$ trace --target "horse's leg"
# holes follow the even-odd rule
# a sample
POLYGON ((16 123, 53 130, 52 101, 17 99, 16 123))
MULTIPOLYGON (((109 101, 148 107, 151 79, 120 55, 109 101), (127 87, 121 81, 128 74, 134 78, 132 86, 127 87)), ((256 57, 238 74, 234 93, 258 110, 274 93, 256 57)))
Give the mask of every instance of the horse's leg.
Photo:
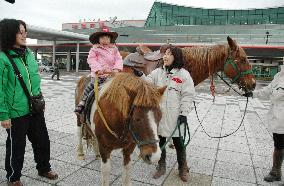
POLYGON ((96 137, 92 138, 92 144, 93 150, 96 155, 96 160, 101 158, 98 146, 98 142, 96 137))
POLYGON ((122 185, 129 186, 133 185, 131 183, 131 177, 130 172, 131 174, 131 169, 132 165, 131 164, 131 160, 130 156, 134 150, 135 146, 135 144, 131 145, 126 148, 125 148, 122 150, 124 159, 124 166, 122 176, 122 185))
POLYGON ((83 128, 82 123, 81 125, 77 125, 77 138, 78 142, 77 149, 77 158, 80 160, 84 160, 85 158, 83 150, 82 137, 83 139, 83 128))
POLYGON ((110 178, 111 164, 110 153, 112 152, 110 152, 105 149, 102 149, 105 147, 100 147, 101 157, 101 180, 102 186, 109 186, 110 178))
POLYGON ((95 152, 96 158, 96 159, 100 159, 101 155, 100 157, 100 152, 99 150, 97 138, 95 134, 95 125, 93 122, 91 125, 91 131, 93 132, 94 136, 94 138, 93 136, 91 141, 92 145, 94 154, 95 152))

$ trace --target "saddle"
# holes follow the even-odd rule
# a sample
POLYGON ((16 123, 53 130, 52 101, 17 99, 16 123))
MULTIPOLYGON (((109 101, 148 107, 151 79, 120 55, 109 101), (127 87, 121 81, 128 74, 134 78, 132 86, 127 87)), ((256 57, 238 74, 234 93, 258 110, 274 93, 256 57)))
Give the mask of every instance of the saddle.
POLYGON ((124 65, 132 67, 138 67, 143 68, 146 64, 150 62, 153 63, 158 63, 160 59, 161 60, 163 56, 160 52, 160 50, 155 51, 153 52, 146 46, 141 45, 136 48, 136 52, 134 53, 129 54, 124 60, 124 65))

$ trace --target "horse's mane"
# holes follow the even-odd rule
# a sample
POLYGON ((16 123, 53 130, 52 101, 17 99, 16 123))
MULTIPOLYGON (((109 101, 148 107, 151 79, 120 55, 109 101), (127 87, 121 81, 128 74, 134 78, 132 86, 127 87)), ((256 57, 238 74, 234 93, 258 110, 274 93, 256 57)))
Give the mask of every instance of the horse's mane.
POLYGON ((127 117, 131 103, 132 105, 152 108, 155 107, 159 107, 159 103, 161 98, 160 92, 159 94, 157 87, 132 74, 130 73, 119 73, 113 77, 111 83, 102 96, 102 97, 106 98, 122 113, 124 117, 127 117), (134 95, 132 96, 136 98, 130 98, 129 93, 134 95), (130 102, 133 101, 133 103, 130 102))
POLYGON ((182 49, 183 54, 183 58, 185 62, 185 69, 192 73, 191 74, 195 84, 196 85, 205 79, 210 75, 215 72, 218 71, 223 64, 224 59, 226 56, 228 48, 228 45, 216 45, 212 46, 206 46, 190 47, 186 47, 182 49), (204 75, 209 75, 205 78, 204 75))

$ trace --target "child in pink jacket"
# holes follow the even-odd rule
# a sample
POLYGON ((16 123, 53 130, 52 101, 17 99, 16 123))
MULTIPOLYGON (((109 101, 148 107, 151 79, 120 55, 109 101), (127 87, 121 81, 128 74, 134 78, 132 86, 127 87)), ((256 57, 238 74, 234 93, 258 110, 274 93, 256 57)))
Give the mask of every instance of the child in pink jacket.
POLYGON ((97 77, 99 78, 99 85, 103 83, 107 79, 108 73, 113 72, 120 72, 123 68, 123 63, 122 58, 117 48, 114 43, 118 35, 116 32, 110 32, 107 27, 102 26, 99 30, 91 35, 89 39, 92 44, 94 44, 89 53, 87 61, 91 69, 91 73, 92 79, 88 86, 85 88, 84 93, 79 104, 77 106, 74 111, 77 115, 81 114, 85 106, 85 102, 89 94, 94 88, 94 78, 97 77))

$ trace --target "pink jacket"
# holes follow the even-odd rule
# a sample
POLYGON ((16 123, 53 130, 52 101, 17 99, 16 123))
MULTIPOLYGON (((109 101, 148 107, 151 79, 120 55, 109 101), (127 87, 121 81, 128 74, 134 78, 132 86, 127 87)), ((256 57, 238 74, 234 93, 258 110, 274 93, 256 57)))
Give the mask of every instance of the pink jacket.
POLYGON ((90 50, 87 61, 91 69, 91 76, 94 77, 95 77, 95 73, 100 70, 101 71, 111 71, 115 69, 120 70, 124 69, 123 68, 123 61, 121 56, 119 52, 117 47, 109 47, 99 46, 97 47, 92 47, 90 50))

